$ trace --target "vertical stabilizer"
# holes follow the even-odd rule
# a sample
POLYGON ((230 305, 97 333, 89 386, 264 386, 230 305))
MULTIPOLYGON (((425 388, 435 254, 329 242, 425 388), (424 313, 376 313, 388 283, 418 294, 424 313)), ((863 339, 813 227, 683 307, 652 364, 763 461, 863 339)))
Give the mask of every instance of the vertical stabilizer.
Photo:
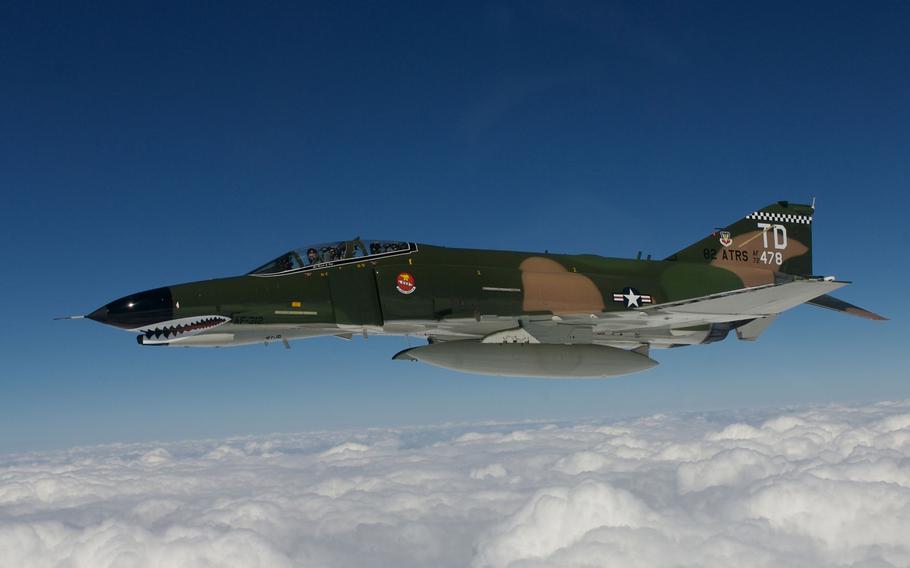
POLYGON ((810 205, 793 204, 785 201, 781 201, 755 211, 674 254, 666 259, 687 262, 709 263, 721 266, 763 269, 797 275, 812 275, 811 227, 813 218, 814 208, 810 205))

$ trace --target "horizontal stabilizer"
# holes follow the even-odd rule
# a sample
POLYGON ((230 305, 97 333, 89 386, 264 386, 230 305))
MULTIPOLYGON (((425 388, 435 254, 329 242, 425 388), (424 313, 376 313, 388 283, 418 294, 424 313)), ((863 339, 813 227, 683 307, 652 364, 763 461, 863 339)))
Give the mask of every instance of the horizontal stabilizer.
POLYGON ((826 294, 808 301, 807 303, 813 305, 836 311, 847 313, 855 316, 873 320, 887 320, 888 318, 882 316, 851 304, 826 294))

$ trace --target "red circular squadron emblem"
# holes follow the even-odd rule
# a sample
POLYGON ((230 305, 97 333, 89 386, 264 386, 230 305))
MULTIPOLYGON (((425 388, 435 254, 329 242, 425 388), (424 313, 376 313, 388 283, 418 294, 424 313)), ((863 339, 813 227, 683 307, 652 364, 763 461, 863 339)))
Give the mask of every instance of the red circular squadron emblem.
POLYGON ((416 289, 415 281, 413 275, 407 272, 402 272, 397 276, 396 283, 396 289, 403 294, 412 294, 416 289))

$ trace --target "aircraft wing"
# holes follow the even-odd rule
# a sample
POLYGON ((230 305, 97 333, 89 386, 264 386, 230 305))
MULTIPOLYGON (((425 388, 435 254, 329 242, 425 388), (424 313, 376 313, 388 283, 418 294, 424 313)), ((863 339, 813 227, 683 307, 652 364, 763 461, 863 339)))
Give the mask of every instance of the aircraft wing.
POLYGON ((715 316, 734 316, 738 319, 775 315, 842 287, 850 283, 825 278, 790 281, 782 284, 771 284, 741 289, 695 298, 655 305, 642 308, 637 311, 650 315, 660 314, 675 319, 674 315, 685 319, 691 316, 703 317, 706 322, 713 321, 715 316))
POLYGON ((740 289, 623 311, 599 314, 565 315, 551 317, 560 323, 567 325, 594 325, 597 329, 612 330, 622 330, 719 323, 751 319, 775 315, 842 287, 850 283, 827 278, 798 279, 780 284, 770 284, 740 289))
MULTIPOLYGON (((623 311, 616 311, 596 314, 542 315, 523 317, 482 316, 478 319, 451 320, 440 323, 428 334, 440 340, 447 340, 483 337, 484 342, 583 343, 648 343, 656 340, 660 343, 670 344, 686 333, 684 329, 702 325, 735 322, 743 327, 743 339, 754 339, 766 328, 777 314, 820 297, 831 298, 827 294, 850 283, 827 278, 811 278, 745 288, 623 311)), ((847 307, 866 312, 845 303, 847 307)))

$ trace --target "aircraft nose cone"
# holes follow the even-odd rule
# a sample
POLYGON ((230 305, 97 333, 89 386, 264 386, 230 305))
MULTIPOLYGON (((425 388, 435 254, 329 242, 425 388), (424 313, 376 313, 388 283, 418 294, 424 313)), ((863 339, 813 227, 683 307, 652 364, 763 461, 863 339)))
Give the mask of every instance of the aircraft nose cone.
POLYGON ((173 319, 173 310, 172 295, 170 289, 165 287, 146 291, 130 295, 111 302, 89 314, 85 317, 101 323, 125 329, 133 329, 155 323, 173 319))
POLYGON ((108 316, 109 312, 107 306, 104 306, 100 308, 87 315, 86 314, 86 318, 93 320, 100 323, 104 324, 108 323, 108 316))

